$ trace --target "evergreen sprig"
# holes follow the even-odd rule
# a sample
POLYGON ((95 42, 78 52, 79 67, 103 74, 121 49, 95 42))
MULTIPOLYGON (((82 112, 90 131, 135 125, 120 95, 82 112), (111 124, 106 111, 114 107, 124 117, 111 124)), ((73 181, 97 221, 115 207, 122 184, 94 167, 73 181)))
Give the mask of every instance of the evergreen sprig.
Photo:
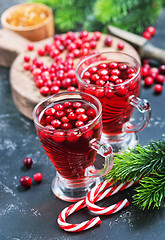
POLYGON ((137 193, 133 196, 134 202, 138 206, 143 209, 152 207, 155 208, 155 207, 159 208, 163 204, 165 197, 165 138, 161 141, 150 141, 148 145, 144 146, 138 145, 131 149, 129 149, 118 154, 115 154, 114 160, 114 164, 112 170, 104 177, 111 182, 112 178, 113 180, 122 182, 134 180, 139 180, 139 186, 135 188, 137 193))
POLYGON ((54 13, 55 25, 59 32, 70 31, 76 31, 81 29, 85 29, 89 31, 96 31, 107 32, 107 25, 113 25, 118 27, 133 32, 142 32, 145 28, 147 26, 153 23, 157 18, 162 8, 162 6, 165 2, 165 0, 115 0, 117 1, 111 0, 76 0, 26 0, 29 2, 40 2, 46 4, 51 7, 54 13))

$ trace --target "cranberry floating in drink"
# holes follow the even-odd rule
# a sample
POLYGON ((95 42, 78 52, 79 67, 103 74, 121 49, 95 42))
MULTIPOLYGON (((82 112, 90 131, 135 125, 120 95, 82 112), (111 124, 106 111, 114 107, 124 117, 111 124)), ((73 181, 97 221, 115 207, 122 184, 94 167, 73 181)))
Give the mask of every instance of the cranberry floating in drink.
POLYGON ((55 167, 57 171, 56 177, 53 181, 52 186, 52 190, 58 198, 68 201, 76 201, 85 197, 90 189, 101 181, 100 177, 106 174, 111 169, 113 164, 112 149, 109 144, 101 144, 100 141, 102 130, 102 106, 98 99, 89 94, 77 92, 65 92, 63 93, 57 94, 50 97, 38 104, 33 111, 33 117, 38 137, 41 142, 44 149, 49 158, 55 167), (94 164, 97 152, 105 158, 104 168, 97 170, 94 168, 94 164))
POLYGON ((103 129, 102 140, 111 144, 115 152, 118 152, 119 150, 131 147, 137 143, 137 137, 135 133, 141 130, 146 127, 150 119, 151 111, 149 102, 145 99, 138 98, 140 91, 140 83, 141 79, 140 72, 140 66, 138 62, 132 57, 126 54, 118 52, 104 52, 89 56, 82 60, 78 65, 76 69, 76 74, 78 81, 78 87, 81 92, 85 92, 94 96, 98 98, 102 105, 102 113, 103 129), (133 111, 135 106, 142 115, 142 121, 133 126, 130 121, 133 111))

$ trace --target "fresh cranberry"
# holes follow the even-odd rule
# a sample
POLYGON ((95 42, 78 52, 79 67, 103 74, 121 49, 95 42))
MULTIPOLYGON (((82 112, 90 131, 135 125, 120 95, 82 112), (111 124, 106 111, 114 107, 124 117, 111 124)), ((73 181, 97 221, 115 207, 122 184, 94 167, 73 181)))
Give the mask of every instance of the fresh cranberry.
POLYGON ((90 42, 90 48, 95 49, 97 45, 97 42, 93 40, 90 42))
POLYGON ((68 123, 69 121, 69 119, 65 116, 61 118, 61 121, 64 123, 68 123))
POLYGON ((104 88, 97 88, 95 92, 95 96, 99 98, 105 97, 104 96, 104 88))
POLYGON ((114 69, 118 67, 118 63, 116 62, 110 62, 108 66, 110 66, 108 67, 114 69))
POLYGON ((44 82, 43 79, 37 79, 35 82, 36 86, 39 88, 43 87, 44 86, 44 82))
POLYGON ((61 125, 61 129, 68 130, 66 129, 71 129, 72 128, 72 124, 70 123, 64 123, 61 125))
POLYGON ((85 109, 83 108, 77 108, 75 112, 77 115, 80 114, 84 114, 85 113, 85 109))
POLYGON ((160 65, 159 68, 159 72, 163 74, 165 74, 165 65, 160 65))
POLYGON ((67 134, 67 138, 66 138, 68 142, 77 142, 79 140, 79 136, 77 136, 77 132, 73 132, 69 131, 67 134))
POLYGON ((91 80, 95 82, 100 79, 100 75, 99 75, 95 73, 96 74, 92 74, 91 79, 91 80))
POLYGON ((124 71, 128 69, 128 65, 126 64, 120 64, 118 68, 120 71, 124 71))
POLYGON ((47 116, 45 119, 46 123, 50 123, 49 124, 54 120, 54 117, 52 116, 47 116))
POLYGON ((50 107, 52 108, 47 108, 44 113, 48 116, 49 115, 54 115, 56 111, 55 108, 50 107))
POLYGON ((119 42, 117 45, 118 50, 123 50, 125 45, 124 44, 123 42, 119 42))
POLYGON ((33 160, 29 157, 28 157, 23 160, 24 166, 28 167, 26 168, 31 168, 33 163, 33 160))
POLYGON ((30 70, 31 65, 30 64, 26 62, 26 64, 25 62, 23 66, 24 70, 28 70, 26 71, 30 70))
POLYGON ((112 44, 112 38, 110 37, 106 37, 108 38, 105 38, 104 42, 105 46, 110 47, 112 44))
POLYGON ((112 76, 111 75, 109 79, 111 82, 115 82, 119 77, 117 75, 113 75, 112 76))
POLYGON ((128 68, 127 71, 128 74, 133 73, 135 73, 135 69, 133 68, 128 68))
POLYGON ((40 88, 40 91, 41 95, 45 96, 49 94, 50 92, 50 91, 49 87, 45 86, 44 86, 40 88))
POLYGON ((94 33, 94 37, 97 39, 95 40, 99 40, 101 37, 101 32, 97 31, 95 32, 94 33))
POLYGON ((59 119, 61 119, 64 115, 65 117, 65 112, 60 110, 59 112, 58 110, 55 114, 55 117, 59 119))
POLYGON ((105 81, 105 82, 109 80, 110 79, 109 75, 103 75, 105 76, 101 76, 101 80, 105 81))
POLYGON ((58 132, 54 132, 52 138, 55 142, 60 143, 64 142, 65 140, 65 132, 61 131, 56 131, 58 132))
POLYGON ((34 50, 34 44, 31 42, 29 42, 27 46, 27 50, 32 51, 34 50))
POLYGON ((111 75, 114 75, 119 76, 121 73, 119 69, 112 69, 111 71, 111 75))
POLYGON ((101 80, 97 80, 96 83, 96 85, 100 86, 104 86, 105 85, 105 81, 104 81, 100 79, 101 80))
POLYGON ((98 75, 103 76, 108 75, 109 71, 106 69, 101 69, 99 70, 98 71, 98 75))
POLYGON ((87 110, 86 114, 90 117, 95 117, 96 115, 96 111, 95 110, 91 108, 92 109, 87 110))
POLYGON ((58 93, 60 89, 59 86, 52 86, 50 90, 52 94, 54 94, 58 93))
POLYGON ((70 86, 72 81, 71 80, 70 78, 64 78, 66 79, 62 80, 62 87, 66 89, 70 86))
POLYGON ((150 40, 152 37, 152 35, 147 31, 145 31, 142 35, 145 39, 150 40))
POLYGON ((40 56, 44 56, 46 52, 44 48, 40 48, 42 49, 38 49, 38 55, 40 56))
POLYGON ((91 73, 87 71, 85 73, 84 71, 83 78, 91 78, 91 73))
POLYGON ((91 67, 88 69, 89 73, 93 74, 97 73, 98 68, 96 66, 92 66, 94 67, 91 67))
POLYGON ((121 79, 117 79, 115 82, 116 85, 119 84, 123 83, 123 80, 121 79))
POLYGON ((28 176, 23 176, 22 178, 21 176, 20 183, 23 187, 28 188, 30 187, 32 183, 32 179, 28 176))
POLYGON ((65 111, 66 114, 68 114, 72 112, 73 113, 74 112, 73 108, 67 108, 65 111))
POLYGON ((38 183, 42 181, 43 175, 40 173, 35 173, 33 176, 33 180, 38 183))
POLYGON ((149 68, 143 67, 141 69, 141 73, 142 77, 147 77, 145 76, 149 75, 149 68))
POLYGON ((144 80, 145 86, 149 86, 153 85, 154 81, 154 78, 152 76, 148 76, 144 78, 144 80))
POLYGON ((77 121, 76 121, 75 125, 77 128, 83 126, 84 124, 84 122, 79 120, 77 121))
POLYGON ((73 105, 73 107, 77 109, 78 108, 82 107, 82 103, 80 102, 74 102, 73 105))
POLYGON ((76 91, 76 88, 73 86, 69 86, 67 89, 67 91, 74 92, 76 91))
POLYGON ((68 117, 68 119, 72 120, 76 120, 77 118, 77 114, 73 113, 75 112, 70 112, 67 117, 68 117))
POLYGON ((105 63, 100 63, 98 66, 99 69, 107 69, 107 64, 105 63))
POLYGON ((112 98, 114 95, 114 93, 112 89, 111 88, 107 88, 105 91, 105 96, 108 98, 112 98))
POLYGON ((88 120, 88 116, 85 114, 80 114, 77 116, 77 120, 82 121, 84 122, 88 120))
POLYGON ((87 139, 91 138, 93 134, 93 130, 91 129, 89 130, 84 133, 83 133, 82 137, 83 135, 83 138, 87 139))
POLYGON ((61 121, 57 119, 55 119, 51 121, 51 125, 56 128, 59 128, 61 125, 61 121))
POLYGON ((160 84, 155 84, 154 88, 154 92, 157 94, 160 94, 163 90, 163 86, 160 84))
POLYGON ((150 33, 152 36, 156 34, 156 28, 152 26, 150 26, 146 28, 146 31, 150 33))
POLYGON ((155 79, 156 83, 163 84, 165 80, 165 76, 161 74, 158 74, 155 79))
POLYGON ((65 107, 61 104, 57 104, 52 107, 57 111, 59 111, 63 110, 63 107, 65 107))
POLYGON ((88 37, 88 33, 89 35, 88 31, 85 30, 80 33, 80 38, 83 38, 88 37))
POLYGON ((63 106, 64 108, 68 108, 72 106, 72 103, 68 101, 64 102, 63 106))
POLYGON ((27 62, 31 61, 30 60, 30 57, 26 55, 24 57, 24 61, 27 62))
POLYGON ((117 96, 121 97, 125 96, 128 92, 128 89, 123 85, 119 86, 116 87, 116 92, 117 96))

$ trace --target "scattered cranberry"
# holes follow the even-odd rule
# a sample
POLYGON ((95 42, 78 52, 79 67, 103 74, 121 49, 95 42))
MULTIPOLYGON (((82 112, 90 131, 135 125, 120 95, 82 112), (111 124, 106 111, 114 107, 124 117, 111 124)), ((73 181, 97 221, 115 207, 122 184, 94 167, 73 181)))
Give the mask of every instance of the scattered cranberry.
POLYGON ((150 26, 146 28, 146 31, 150 33, 152 36, 156 34, 156 28, 152 26, 150 26))
POLYGON ((43 175, 40 173, 35 173, 33 176, 33 180, 38 183, 42 181, 43 175))
POLYGON ((152 86, 154 82, 154 78, 152 76, 148 76, 144 78, 144 80, 145 86, 150 87, 148 86, 152 86))
POLYGON ((112 38, 111 37, 107 37, 104 41, 105 46, 110 47, 112 44, 112 38))
POLYGON ((145 39, 149 40, 153 37, 152 36, 149 32, 145 31, 142 35, 145 39))
POLYGON ((30 57, 26 55, 24 57, 24 61, 27 62, 31 61, 30 60, 30 57))
POLYGON ((22 178, 21 176, 20 183, 23 187, 28 188, 30 187, 32 183, 32 179, 28 176, 23 176, 22 178))
POLYGON ((154 92, 157 94, 160 94, 163 90, 163 86, 160 84, 155 84, 154 88, 154 92))
POLYGON ((160 65, 159 68, 159 72, 163 74, 165 74, 165 65, 160 65))
POLYGON ((155 79, 155 82, 161 84, 163 84, 165 80, 165 76, 161 74, 158 74, 155 79))
POLYGON ((123 42, 119 42, 117 45, 118 50, 123 50, 124 48, 124 43, 123 42))
POLYGON ((33 51, 34 49, 34 45, 31 41, 29 44, 28 42, 27 48, 29 51, 33 51))
POLYGON ((28 157, 23 160, 24 166, 28 167, 26 168, 31 168, 33 163, 33 160, 29 157, 28 157))

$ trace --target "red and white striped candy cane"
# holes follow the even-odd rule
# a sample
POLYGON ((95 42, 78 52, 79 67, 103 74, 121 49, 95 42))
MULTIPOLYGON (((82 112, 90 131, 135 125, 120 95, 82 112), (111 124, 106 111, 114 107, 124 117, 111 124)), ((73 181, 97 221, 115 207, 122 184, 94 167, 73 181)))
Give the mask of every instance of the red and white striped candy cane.
POLYGON ((101 222, 100 218, 99 217, 95 217, 89 220, 85 221, 81 223, 75 224, 71 224, 66 222, 66 218, 73 213, 85 207, 86 207, 86 200, 84 199, 85 200, 81 200, 74 204, 73 204, 66 208, 60 213, 58 218, 57 221, 60 227, 64 230, 70 232, 77 232, 81 231, 86 230, 100 224, 101 222))
POLYGON ((113 195, 116 193, 125 189, 132 186, 134 183, 134 181, 129 182, 127 183, 123 183, 117 186, 114 186, 106 190, 105 189, 109 187, 111 184, 110 182, 104 181, 90 191, 87 195, 86 200, 86 204, 89 210, 93 212, 94 213, 101 215, 107 215, 112 214, 117 212, 123 208, 128 206, 129 204, 128 200, 126 199, 119 202, 118 203, 108 207, 100 207, 94 204, 97 201, 99 201, 106 197, 113 195))

